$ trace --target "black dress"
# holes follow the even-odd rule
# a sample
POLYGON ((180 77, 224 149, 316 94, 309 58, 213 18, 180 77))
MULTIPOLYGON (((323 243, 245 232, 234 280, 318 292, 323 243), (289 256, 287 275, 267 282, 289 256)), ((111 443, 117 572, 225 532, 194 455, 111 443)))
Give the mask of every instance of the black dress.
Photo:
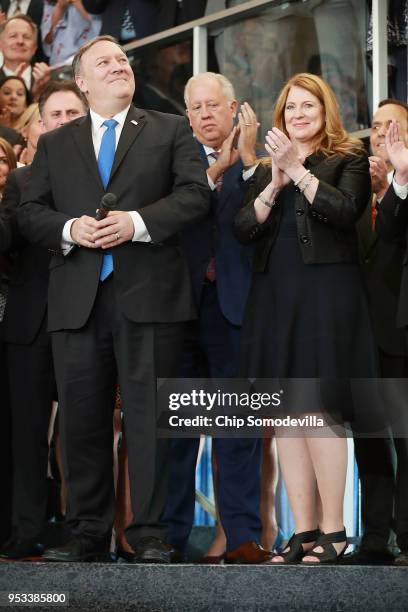
POLYGON ((294 186, 290 185, 283 189, 279 201, 282 211, 278 234, 270 254, 266 271, 254 274, 244 320, 242 346, 241 371, 243 375, 251 377, 325 377, 334 378, 376 376, 376 349, 373 341, 366 297, 363 288, 359 266, 353 263, 317 264, 304 264, 300 250, 293 202, 294 186))
MULTIPOLYGON (((351 262, 304 264, 299 241, 295 208, 295 187, 291 184, 283 189, 279 197, 280 215, 279 226, 264 270, 254 272, 243 324, 240 372, 242 377, 285 380, 286 401, 281 407, 286 414, 292 414, 318 411, 331 417, 327 422, 352 421, 356 418, 352 378, 371 379, 377 376, 377 357, 367 302, 358 263, 351 262), (310 380, 293 381, 294 378, 310 380)), ((360 415, 363 419, 365 430, 370 419, 361 414, 361 401, 358 401, 360 415)), ((370 385, 370 396, 374 392, 370 385)))

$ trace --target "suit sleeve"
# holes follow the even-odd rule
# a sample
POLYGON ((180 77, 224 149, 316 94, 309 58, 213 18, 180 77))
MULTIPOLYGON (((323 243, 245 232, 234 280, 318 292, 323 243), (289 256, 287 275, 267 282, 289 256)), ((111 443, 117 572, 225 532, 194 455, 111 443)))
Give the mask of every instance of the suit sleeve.
POLYGON ((392 241, 405 235, 408 227, 408 201, 398 197, 392 185, 391 184, 378 207, 378 214, 376 222, 376 227, 378 232, 383 239, 387 241, 392 241))
POLYGON ((71 217, 55 210, 48 168, 47 150, 44 135, 39 140, 35 157, 32 166, 31 178, 22 194, 21 203, 17 212, 17 218, 18 226, 23 236, 32 243, 54 251, 60 251, 63 227, 71 217))
POLYGON ((169 195, 149 205, 137 210, 144 222, 148 232, 153 242, 158 243, 185 229, 190 225, 204 218, 208 214, 211 191, 208 186, 206 173, 195 142, 187 122, 184 118, 174 116, 170 119, 177 122, 173 141, 172 162, 172 189, 169 195))
MULTIPOLYGON (((363 213, 371 196, 371 181, 369 173, 369 163, 366 155, 347 156, 342 169, 341 176, 334 187, 323 180, 319 180, 319 185, 313 202, 310 208, 312 213, 321 214, 328 224, 337 229, 343 230, 352 228, 363 213)), ((331 163, 330 158, 327 163, 331 163)))
POLYGON ((271 226, 274 220, 273 210, 264 224, 258 223, 255 213, 254 204, 257 197, 271 180, 270 167, 263 165, 259 165, 253 176, 249 181, 249 186, 242 207, 235 216, 233 230, 235 236, 242 244, 249 244, 258 240, 264 236, 266 232, 270 231, 271 226))

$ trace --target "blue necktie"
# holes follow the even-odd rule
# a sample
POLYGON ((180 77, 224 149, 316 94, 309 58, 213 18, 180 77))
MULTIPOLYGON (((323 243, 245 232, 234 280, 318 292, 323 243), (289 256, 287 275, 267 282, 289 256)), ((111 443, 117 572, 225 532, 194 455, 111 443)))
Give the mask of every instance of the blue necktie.
MULTIPOLYGON (((118 123, 115 119, 104 120, 103 125, 107 128, 104 133, 102 139, 98 157, 98 166, 100 175, 104 188, 106 189, 110 176, 115 154, 116 144, 116 136, 115 129, 118 123)), ((113 261, 111 251, 106 251, 103 257, 102 265, 100 273, 100 280, 103 281, 113 272, 113 261)))

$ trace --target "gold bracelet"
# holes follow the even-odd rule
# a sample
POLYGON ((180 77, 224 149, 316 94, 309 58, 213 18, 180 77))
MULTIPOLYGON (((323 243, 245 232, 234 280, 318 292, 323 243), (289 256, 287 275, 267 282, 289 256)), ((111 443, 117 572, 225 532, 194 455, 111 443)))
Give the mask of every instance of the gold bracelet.
POLYGON ((275 204, 275 200, 274 200, 271 202, 270 202, 260 194, 257 196, 261 203, 263 204, 269 208, 271 209, 273 208, 275 204))

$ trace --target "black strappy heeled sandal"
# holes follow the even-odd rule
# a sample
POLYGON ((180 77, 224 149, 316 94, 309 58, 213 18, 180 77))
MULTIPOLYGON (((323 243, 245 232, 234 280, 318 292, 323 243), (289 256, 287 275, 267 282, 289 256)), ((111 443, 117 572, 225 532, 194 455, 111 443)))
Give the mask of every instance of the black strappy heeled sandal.
POLYGON ((273 559, 267 563, 270 565, 297 564, 301 562, 302 558, 306 554, 302 544, 313 543, 317 541, 321 533, 318 529, 307 531, 293 534, 285 547, 290 549, 286 552, 282 552, 274 557, 282 557, 284 561, 279 561, 273 562, 273 559))
POLYGON ((302 561, 301 565, 308 565, 335 564, 343 557, 348 545, 346 532, 344 528, 342 531, 334 532, 325 534, 323 532, 317 539, 313 549, 304 554, 303 556, 310 556, 315 557, 319 560, 314 562, 310 561, 302 561), (340 543, 345 541, 346 543, 343 549, 338 553, 336 549, 333 545, 335 543, 340 543), (321 552, 315 552, 315 548, 320 547, 324 550, 321 552))

